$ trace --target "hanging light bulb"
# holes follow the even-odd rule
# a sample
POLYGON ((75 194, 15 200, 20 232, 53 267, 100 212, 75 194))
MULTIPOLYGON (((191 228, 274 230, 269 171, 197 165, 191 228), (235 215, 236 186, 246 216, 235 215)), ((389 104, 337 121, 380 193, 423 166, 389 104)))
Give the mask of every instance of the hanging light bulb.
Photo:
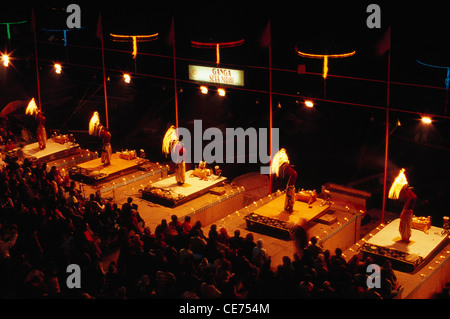
POLYGON ((54 64, 55 71, 57 74, 61 74, 62 70, 62 68, 61 64, 57 63, 54 64))
POLYGON ((226 91, 222 88, 219 88, 218 90, 218 94, 223 97, 226 95, 226 91))
POLYGON ((309 108, 313 108, 314 106, 314 105, 313 101, 309 100, 305 100, 304 105, 305 103, 305 106, 309 108))
POLYGON ((127 74, 123 74, 123 76, 125 83, 130 83, 131 81, 131 77, 130 75, 126 73, 127 74))
POLYGON ((206 86, 202 86, 201 85, 200 90, 202 94, 207 94, 208 92, 208 88, 206 86))
POLYGON ((428 125, 432 123, 432 119, 428 116, 423 116, 421 119, 422 123, 426 124, 428 125))
POLYGON ((2 62, 5 67, 8 67, 9 65, 10 59, 8 55, 7 54, 3 54, 2 57, 2 62))

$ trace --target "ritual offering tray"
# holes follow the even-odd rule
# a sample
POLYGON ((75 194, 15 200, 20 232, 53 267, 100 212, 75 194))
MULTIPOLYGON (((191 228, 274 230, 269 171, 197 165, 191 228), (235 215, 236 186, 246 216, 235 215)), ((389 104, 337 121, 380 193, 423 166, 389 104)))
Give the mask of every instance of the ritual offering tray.
POLYGON ((175 192, 173 190, 150 186, 146 186, 142 191, 142 198, 149 200, 154 203, 162 205, 168 207, 172 207, 181 204, 186 198, 186 196, 175 192))
POLYGON ((431 217, 421 217, 413 216, 412 221, 412 228, 415 229, 421 230, 427 233, 431 226, 431 217))
POLYGON ((272 236, 284 239, 290 239, 294 228, 294 224, 292 223, 273 218, 260 215, 253 212, 244 217, 248 229, 257 232, 265 233, 272 236))
POLYGON ((317 192, 314 190, 303 190, 302 188, 302 190, 296 193, 295 196, 295 198, 298 202, 299 201, 305 202, 310 204, 316 201, 317 197, 317 192))

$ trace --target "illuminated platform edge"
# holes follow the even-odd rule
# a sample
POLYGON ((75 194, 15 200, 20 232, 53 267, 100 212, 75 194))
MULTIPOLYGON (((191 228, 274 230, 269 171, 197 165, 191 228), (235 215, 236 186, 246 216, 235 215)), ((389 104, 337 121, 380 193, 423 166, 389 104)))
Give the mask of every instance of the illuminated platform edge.
POLYGON ((284 193, 277 193, 278 196, 274 195, 269 197, 270 200, 263 205, 253 210, 244 216, 248 229, 256 232, 265 233, 278 238, 290 239, 296 225, 301 222, 307 224, 325 214, 328 209, 332 206, 332 203, 318 199, 311 204, 300 201, 296 201, 294 205, 294 211, 290 213, 284 211, 285 195, 284 193))
MULTIPOLYGON (((429 255, 427 259, 423 261, 419 268, 412 272, 406 272, 401 269, 393 269, 399 283, 403 286, 403 290, 396 297, 396 299, 428 299, 433 298, 436 293, 440 293, 445 284, 450 281, 450 238, 447 232, 447 239, 429 255)), ((380 224, 371 231, 371 232, 349 247, 343 252, 343 256, 349 261, 355 254, 363 261, 364 253, 361 247, 385 228, 386 224, 380 224)), ((378 262, 384 262, 379 257, 378 262)))
POLYGON ((209 192, 212 188, 223 185, 227 180, 226 176, 216 178, 213 174, 206 181, 194 176, 190 176, 193 171, 191 170, 186 172, 185 183, 181 186, 177 184, 175 175, 154 183, 150 186, 142 190, 142 198, 157 204, 168 207, 174 207, 188 202, 204 194, 209 192), (160 196, 150 191, 155 188, 158 189, 175 194, 177 198, 169 198, 160 196))
POLYGON ((97 158, 89 161, 84 162, 72 167, 69 171, 71 179, 87 184, 96 185, 106 182, 134 171, 143 170, 145 165, 145 171, 155 174, 168 169, 167 167, 162 167, 156 163, 155 164, 143 159, 128 160, 120 158, 116 153, 112 155, 111 164, 105 167, 101 162, 101 158, 97 158), (150 170, 149 167, 153 167, 150 170))
MULTIPOLYGON (((69 142, 62 144, 58 142, 53 141, 53 139, 49 139, 46 144, 46 148, 42 150, 39 149, 39 145, 37 142, 25 145, 21 150, 25 158, 28 158, 33 161, 38 163, 42 163, 47 162, 65 157, 72 156, 79 154, 81 150, 79 145, 77 143, 69 142)), ((15 149, 13 153, 17 157, 19 149, 15 149)))
POLYGON ((406 272, 413 272, 421 267, 425 262, 429 260, 434 253, 442 248, 448 241, 448 236, 442 228, 431 226, 427 233, 421 230, 412 228, 412 233, 409 244, 405 243, 400 240, 399 227, 400 219, 395 219, 379 232, 364 243, 360 248, 365 256, 370 256, 375 260, 389 259, 394 269, 400 270, 406 272))

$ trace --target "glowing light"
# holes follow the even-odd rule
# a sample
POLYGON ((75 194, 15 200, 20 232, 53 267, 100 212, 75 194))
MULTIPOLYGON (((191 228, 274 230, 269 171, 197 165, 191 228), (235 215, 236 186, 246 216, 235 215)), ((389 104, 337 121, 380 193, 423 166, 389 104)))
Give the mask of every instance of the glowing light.
POLYGON ((226 95, 226 91, 224 89, 220 88, 218 90, 218 94, 223 97, 226 95))
POLYGON ((206 86, 202 86, 201 85, 200 90, 202 94, 207 94, 208 92, 208 88, 206 86))
POLYGON ((324 59, 323 70, 323 78, 325 79, 327 78, 328 70, 328 58, 343 58, 353 56, 356 52, 357 51, 347 52, 349 53, 335 54, 315 54, 302 52, 300 51, 296 48, 297 54, 300 56, 310 58, 317 58, 324 59))
POLYGON ((166 132, 163 139, 162 148, 162 152, 167 155, 171 152, 172 148, 179 142, 178 139, 175 127, 173 124, 166 132))
POLYGON ((314 105, 313 101, 309 100, 306 100, 304 103, 306 107, 311 108, 315 107, 314 106, 314 105))
POLYGON ((9 66, 10 60, 9 56, 7 54, 3 54, 2 57, 2 61, 4 66, 7 67, 9 66))
POLYGON ((123 76, 125 83, 130 83, 131 81, 131 76, 128 74, 123 74, 123 76))
POLYGON ((243 39, 240 40, 227 42, 218 42, 220 43, 214 42, 207 42, 191 41, 192 46, 196 48, 200 48, 215 49, 216 51, 216 64, 219 65, 220 63, 220 51, 219 53, 220 48, 229 48, 239 46, 241 45, 246 41, 243 39))
POLYGON ((328 56, 324 56, 323 71, 323 78, 326 79, 328 72, 329 68, 328 67, 328 56))
POLYGON ((62 70, 62 68, 61 64, 57 63, 54 64, 55 71, 57 74, 61 74, 62 70))
POLYGON ((28 115, 33 115, 37 114, 38 110, 38 108, 37 106, 34 98, 32 98, 28 104, 25 112, 27 116, 28 115))
POLYGON ((270 170, 271 174, 276 174, 276 176, 279 176, 279 170, 282 165, 286 163, 290 164, 289 163, 289 159, 284 148, 282 148, 275 154, 272 160, 271 167, 270 165, 270 170))
POLYGON ((131 41, 133 45, 132 57, 135 59, 137 55, 137 42, 147 42, 155 40, 158 38, 158 33, 147 35, 123 35, 113 34, 111 33, 110 35, 113 41, 118 42, 127 42, 131 41))
POLYGON ((99 115, 97 111, 95 111, 90 120, 89 127, 89 134, 92 135, 94 134, 96 129, 100 123, 99 115))
POLYGON ((10 27, 11 24, 20 24, 28 22, 25 20, 26 21, 10 22, 0 22, 0 25, 6 25, 7 35, 7 39, 10 40, 11 40, 11 36, 10 27))
POLYGON ((426 124, 428 125, 432 123, 432 119, 430 117, 426 116, 425 116, 421 118, 422 123, 426 124))
POLYGON ((408 185, 408 182, 404 173, 405 169, 402 168, 390 188, 388 196, 389 199, 398 199, 400 195, 400 193, 405 185, 408 185))

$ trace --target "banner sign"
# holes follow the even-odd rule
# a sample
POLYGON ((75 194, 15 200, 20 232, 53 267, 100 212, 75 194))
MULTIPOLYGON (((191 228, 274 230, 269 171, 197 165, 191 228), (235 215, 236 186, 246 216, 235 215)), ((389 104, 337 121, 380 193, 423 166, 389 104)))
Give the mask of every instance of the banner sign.
POLYGON ((213 83, 227 85, 240 86, 244 86, 244 71, 240 70, 230 69, 226 68, 210 67, 199 66, 193 65, 189 65, 189 79, 195 81, 213 83))

